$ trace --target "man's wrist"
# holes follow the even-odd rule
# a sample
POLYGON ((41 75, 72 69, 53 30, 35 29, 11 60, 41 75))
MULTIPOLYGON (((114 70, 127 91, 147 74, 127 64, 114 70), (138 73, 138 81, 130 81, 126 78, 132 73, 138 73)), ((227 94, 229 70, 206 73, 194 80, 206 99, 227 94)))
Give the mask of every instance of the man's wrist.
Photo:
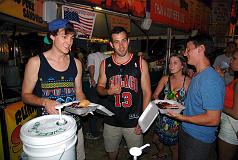
POLYGON ((182 115, 183 118, 182 121, 187 122, 188 122, 188 118, 190 117, 182 115))
POLYGON ((46 99, 45 98, 41 98, 41 106, 44 106, 45 108, 46 104, 46 99))
POLYGON ((105 89, 105 95, 109 95, 109 90, 107 89, 105 89))

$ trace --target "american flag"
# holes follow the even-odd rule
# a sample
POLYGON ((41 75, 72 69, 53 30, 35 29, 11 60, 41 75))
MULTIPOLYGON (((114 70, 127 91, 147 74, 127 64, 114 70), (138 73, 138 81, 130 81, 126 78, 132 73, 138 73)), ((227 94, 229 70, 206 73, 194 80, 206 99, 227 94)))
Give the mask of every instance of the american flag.
POLYGON ((71 7, 67 6, 63 6, 62 8, 63 12, 63 18, 69 20, 72 24, 73 22, 74 27, 78 34, 78 38, 91 38, 94 26, 96 15, 94 12, 85 10, 78 8, 71 7))

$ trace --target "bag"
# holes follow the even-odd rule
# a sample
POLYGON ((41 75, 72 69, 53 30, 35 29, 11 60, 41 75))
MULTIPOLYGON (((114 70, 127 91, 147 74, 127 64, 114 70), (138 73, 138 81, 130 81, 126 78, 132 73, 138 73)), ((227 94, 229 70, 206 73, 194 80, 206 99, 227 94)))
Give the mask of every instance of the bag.
POLYGON ((232 128, 236 135, 236 136, 238 140, 238 131, 235 131, 235 129, 232 124, 228 116, 227 117, 227 118, 232 128))

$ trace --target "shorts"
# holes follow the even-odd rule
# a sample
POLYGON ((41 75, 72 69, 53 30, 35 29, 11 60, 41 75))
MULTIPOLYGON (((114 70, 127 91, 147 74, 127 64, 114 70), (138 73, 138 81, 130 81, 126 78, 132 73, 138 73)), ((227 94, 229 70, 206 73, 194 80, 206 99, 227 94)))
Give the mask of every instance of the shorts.
POLYGON ((122 137, 124 137, 129 150, 131 147, 138 147, 142 146, 143 142, 143 135, 141 134, 139 135, 135 134, 135 128, 129 128, 117 127, 109 125, 104 123, 104 132, 103 130, 104 143, 106 152, 114 152, 118 150, 120 143, 122 139, 122 137))
POLYGON ((224 113, 222 113, 221 118, 220 130, 219 133, 218 137, 222 140, 230 144, 237 145, 238 145, 238 139, 230 123, 231 121, 232 124, 237 133, 238 129, 238 120, 236 120, 224 113), (230 121, 230 122, 228 121, 228 117, 230 121))
POLYGON ((215 148, 215 142, 211 143, 205 143, 197 139, 196 139, 187 133, 185 132, 181 129, 179 133, 179 144, 178 142, 179 158, 181 160, 205 160, 209 159, 209 156, 211 153, 215 148))
POLYGON ((77 143, 76 149, 77 153, 77 160, 84 160, 85 158, 85 154, 84 143, 84 139, 83 135, 82 128, 78 130, 77 135, 77 140, 78 138, 77 143))

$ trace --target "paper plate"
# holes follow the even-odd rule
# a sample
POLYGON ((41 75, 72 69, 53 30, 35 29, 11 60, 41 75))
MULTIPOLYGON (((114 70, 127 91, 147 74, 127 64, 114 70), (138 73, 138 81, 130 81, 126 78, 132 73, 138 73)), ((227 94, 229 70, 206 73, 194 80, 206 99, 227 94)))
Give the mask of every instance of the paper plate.
POLYGON ((155 100, 152 102, 154 102, 159 110, 160 113, 163 114, 167 114, 169 110, 170 111, 171 111, 175 113, 181 113, 185 108, 185 107, 176 101, 170 100, 155 100), (159 104, 161 102, 166 102, 170 104, 178 106, 178 109, 162 109, 157 106, 158 102, 159 104))
POLYGON ((75 102, 66 103, 68 104, 63 104, 65 107, 65 111, 71 113, 79 115, 83 115, 89 113, 91 113, 95 111, 100 114, 106 115, 109 116, 111 116, 115 114, 113 113, 107 109, 103 106, 99 104, 94 103, 90 103, 87 108, 76 107, 72 106, 73 104, 78 103, 80 102, 78 101, 73 101, 75 102))
POLYGON ((154 102, 150 102, 149 104, 144 111, 140 117, 138 121, 138 125, 139 124, 141 128, 143 133, 145 133, 147 131, 154 121, 159 114, 159 111, 157 106, 154 102))

